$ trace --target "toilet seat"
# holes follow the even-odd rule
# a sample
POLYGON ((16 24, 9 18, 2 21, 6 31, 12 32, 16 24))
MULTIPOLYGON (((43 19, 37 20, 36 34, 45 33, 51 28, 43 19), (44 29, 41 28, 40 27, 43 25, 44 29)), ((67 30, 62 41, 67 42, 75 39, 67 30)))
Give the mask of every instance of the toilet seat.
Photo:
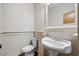
POLYGON ((22 49, 24 53, 25 52, 31 52, 35 47, 33 45, 30 45, 26 46, 22 49))

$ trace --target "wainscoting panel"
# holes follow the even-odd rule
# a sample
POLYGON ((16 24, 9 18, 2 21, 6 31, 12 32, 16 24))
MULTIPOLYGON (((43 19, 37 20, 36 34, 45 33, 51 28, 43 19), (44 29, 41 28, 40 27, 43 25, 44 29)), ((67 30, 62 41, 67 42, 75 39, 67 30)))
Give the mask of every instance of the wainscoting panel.
POLYGON ((29 33, 6 33, 0 34, 0 39, 1 37, 0 41, 1 39, 2 48, 0 50, 0 56, 16 56, 20 54, 21 54, 22 50, 22 46, 23 47, 29 44, 31 39, 32 39, 33 35, 33 33, 31 32, 29 33))

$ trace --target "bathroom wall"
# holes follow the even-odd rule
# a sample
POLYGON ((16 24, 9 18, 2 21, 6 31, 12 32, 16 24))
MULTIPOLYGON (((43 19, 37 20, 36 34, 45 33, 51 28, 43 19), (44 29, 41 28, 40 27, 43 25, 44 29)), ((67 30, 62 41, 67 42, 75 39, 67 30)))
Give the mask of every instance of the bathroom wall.
POLYGON ((44 56, 44 48, 41 42, 41 40, 43 36, 44 29, 45 25, 45 3, 36 3, 35 6, 35 32, 36 34, 35 35, 38 39, 38 56, 44 56))
POLYGON ((11 33, 10 34, 6 33, 7 34, 1 34, 1 37, 0 38, 2 38, 1 42, 2 48, 0 50, 0 56, 8 56, 10 55, 14 56, 12 55, 17 55, 21 53, 20 42, 20 35, 15 34, 11 33))
POLYGON ((33 32, 26 32, 24 33, 20 33, 21 44, 21 48, 25 47, 25 46, 29 45, 29 44, 32 39, 34 35, 33 32))
MULTIPOLYGON (((2 14, 2 4, 0 4, 0 34, 2 32, 1 29, 2 28, 1 25, 1 20, 2 16, 1 18, 2 14)), ((1 43, 1 34, 0 36, 0 45, 1 43)))
POLYGON ((20 54, 21 54, 22 50, 23 47, 29 45, 30 42, 33 36, 33 33, 31 32, 27 33, 29 32, 25 33, 6 33, 0 34, 1 43, 2 47, 0 50, 0 56, 16 56, 20 54))
POLYGON ((35 31, 39 32, 43 32, 44 30, 44 24, 45 26, 44 21, 44 11, 45 13, 44 8, 45 6, 44 5, 46 4, 42 3, 36 3, 35 6, 35 31))
POLYGON ((1 32, 2 27, 2 22, 1 24, 2 16, 2 4, 0 2, 0 34, 2 31, 1 32))
POLYGON ((6 3, 2 5, 2 31, 5 32, 24 32, 27 31, 25 32, 30 31, 34 31, 34 4, 30 3, 14 3, 8 4, 10 3, 6 3))
POLYGON ((66 3, 62 4, 52 5, 52 7, 49 7, 51 4, 48 6, 48 20, 49 18, 48 25, 50 26, 63 25, 63 19, 64 13, 71 11, 75 11, 75 4, 73 3, 66 3))
POLYGON ((14 56, 21 54, 22 50, 23 47, 29 44, 31 39, 32 39, 33 35, 33 32, 31 31, 34 31, 34 5, 32 4, 27 4, 29 3, 23 4, 13 4, 15 3, 11 4, 6 4, 8 3, 4 4, 0 4, 0 33, 1 31, 0 36, 0 43, 2 46, 2 48, 0 50, 0 56, 11 56, 9 55, 14 56), (4 9, 3 7, 4 5, 4 9), (2 10, 3 9, 5 10, 2 10), (23 32, 20 32, 21 31, 23 32))
MULTIPOLYGON (((78 27, 78 39, 77 43, 78 41, 77 45, 78 49, 77 47, 78 51, 78 57, 79 55, 79 26, 78 27)), ((77 9, 78 7, 77 11, 78 10, 77 15, 78 21, 77 19, 78 23, 77 25, 79 25, 79 3, 78 2, 77 9)))

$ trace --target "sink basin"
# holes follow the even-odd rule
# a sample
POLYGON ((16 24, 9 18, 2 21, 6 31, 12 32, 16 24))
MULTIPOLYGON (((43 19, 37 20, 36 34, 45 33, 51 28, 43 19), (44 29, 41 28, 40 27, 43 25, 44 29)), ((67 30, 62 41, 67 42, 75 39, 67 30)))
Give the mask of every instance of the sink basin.
POLYGON ((56 40, 49 37, 44 37, 42 40, 42 44, 49 49, 52 50, 62 53, 70 53, 71 51, 71 41, 63 40, 65 41, 61 40, 56 40))

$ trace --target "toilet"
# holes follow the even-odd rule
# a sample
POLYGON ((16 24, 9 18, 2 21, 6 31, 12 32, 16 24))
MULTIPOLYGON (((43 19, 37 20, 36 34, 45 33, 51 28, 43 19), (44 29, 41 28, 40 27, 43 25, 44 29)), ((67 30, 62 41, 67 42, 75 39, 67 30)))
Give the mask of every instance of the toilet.
POLYGON ((37 45, 37 39, 36 38, 32 38, 32 41, 31 39, 32 44, 28 45, 23 48, 22 47, 22 52, 25 53, 25 56, 34 56, 34 53, 36 49, 37 45))

